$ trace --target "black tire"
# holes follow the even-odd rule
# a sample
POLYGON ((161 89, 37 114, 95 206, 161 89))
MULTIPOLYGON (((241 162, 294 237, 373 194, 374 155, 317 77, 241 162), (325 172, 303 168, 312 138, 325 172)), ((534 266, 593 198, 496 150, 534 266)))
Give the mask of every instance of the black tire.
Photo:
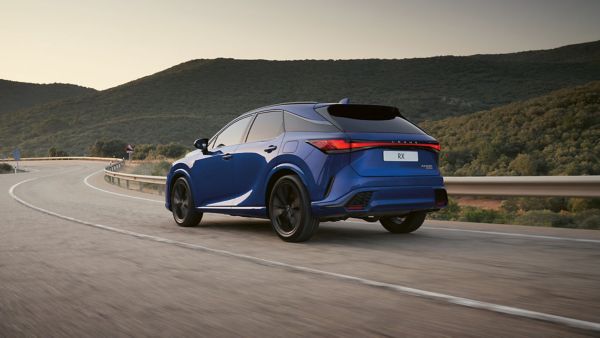
POLYGON ((198 225, 202 218, 203 213, 195 211, 195 209, 190 187, 187 181, 184 177, 179 177, 173 185, 170 196, 171 200, 171 207, 174 220, 179 226, 186 227, 192 227, 198 225))
POLYGON ((382 217, 380 220, 380 222, 385 229, 392 233, 410 233, 418 229, 424 222, 426 216, 426 212, 414 212, 404 216, 382 217))
POLYGON ((287 175, 278 179, 271 190, 269 201, 269 214, 273 228, 281 239, 288 242, 302 242, 311 238, 318 228, 320 220, 312 215, 309 194, 301 181, 296 175, 287 175))

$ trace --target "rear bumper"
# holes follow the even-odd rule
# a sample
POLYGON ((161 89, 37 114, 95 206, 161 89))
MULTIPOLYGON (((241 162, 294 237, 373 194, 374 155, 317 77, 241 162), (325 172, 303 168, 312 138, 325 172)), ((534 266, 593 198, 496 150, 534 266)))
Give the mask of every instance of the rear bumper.
POLYGON ((350 217, 358 217, 405 214, 414 211, 428 211, 439 210, 447 205, 447 198, 442 176, 379 177, 363 177, 346 173, 350 175, 336 177, 329 195, 321 201, 315 201, 311 203, 313 215, 323 218, 350 217))

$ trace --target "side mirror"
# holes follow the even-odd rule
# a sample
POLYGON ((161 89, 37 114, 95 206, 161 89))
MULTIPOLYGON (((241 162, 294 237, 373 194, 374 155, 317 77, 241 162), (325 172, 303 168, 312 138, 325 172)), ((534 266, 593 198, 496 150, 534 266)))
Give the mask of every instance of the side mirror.
POLYGON ((208 143, 209 139, 205 138, 201 138, 203 139, 199 139, 195 140, 194 145, 196 148, 201 150, 204 155, 209 154, 208 147, 208 143))

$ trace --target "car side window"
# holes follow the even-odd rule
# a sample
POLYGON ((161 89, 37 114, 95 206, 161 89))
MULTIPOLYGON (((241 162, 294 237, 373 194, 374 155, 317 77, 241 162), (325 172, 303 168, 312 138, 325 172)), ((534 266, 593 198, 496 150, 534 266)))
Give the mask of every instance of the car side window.
POLYGON ((253 142, 267 140, 272 139, 280 135, 283 131, 283 115, 282 111, 272 111, 258 114, 252 125, 247 138, 246 142, 253 142))
POLYGON ((292 132, 335 132, 340 131, 328 121, 318 121, 304 118, 292 113, 285 112, 285 130, 292 132))
POLYGON ((228 127, 219 134, 216 139, 213 145, 214 147, 213 149, 242 143, 242 139, 245 135, 248 126, 251 120, 251 115, 235 122, 228 127))

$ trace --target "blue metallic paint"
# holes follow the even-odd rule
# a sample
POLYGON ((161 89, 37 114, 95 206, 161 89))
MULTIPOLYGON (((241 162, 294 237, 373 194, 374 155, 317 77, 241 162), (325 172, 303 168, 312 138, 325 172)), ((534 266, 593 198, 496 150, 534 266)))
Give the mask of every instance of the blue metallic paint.
MULTIPOLYGON (((349 153, 325 154, 305 141, 313 139, 334 138, 360 140, 379 140, 436 141, 430 135, 378 133, 355 133, 285 132, 274 139, 220 148, 212 154, 206 156, 198 150, 191 152, 184 158, 174 163, 167 177, 166 206, 170 210, 170 188, 174 178, 184 176, 192 188, 192 196, 197 209, 201 211, 253 217, 267 218, 266 198, 269 181, 282 170, 288 170, 296 174, 305 185, 312 201, 312 212, 316 215, 325 218, 369 215, 374 214, 436 209, 434 189, 444 189, 443 181, 437 166, 437 153, 427 150, 418 150, 421 164, 433 165, 431 170, 401 167, 398 163, 385 162, 385 166, 368 166, 375 162, 382 162, 382 148, 349 153), (350 211, 343 207, 355 194, 362 191, 373 191, 372 202, 364 210, 350 211), (269 154, 263 150, 272 145, 278 148, 269 154), (234 155, 228 160, 222 159, 225 152, 234 155)), ((322 107, 326 104, 300 103, 276 105, 257 109, 241 115, 232 122, 244 116, 277 109, 289 112, 310 120, 328 121, 314 110, 316 106, 322 107)))

